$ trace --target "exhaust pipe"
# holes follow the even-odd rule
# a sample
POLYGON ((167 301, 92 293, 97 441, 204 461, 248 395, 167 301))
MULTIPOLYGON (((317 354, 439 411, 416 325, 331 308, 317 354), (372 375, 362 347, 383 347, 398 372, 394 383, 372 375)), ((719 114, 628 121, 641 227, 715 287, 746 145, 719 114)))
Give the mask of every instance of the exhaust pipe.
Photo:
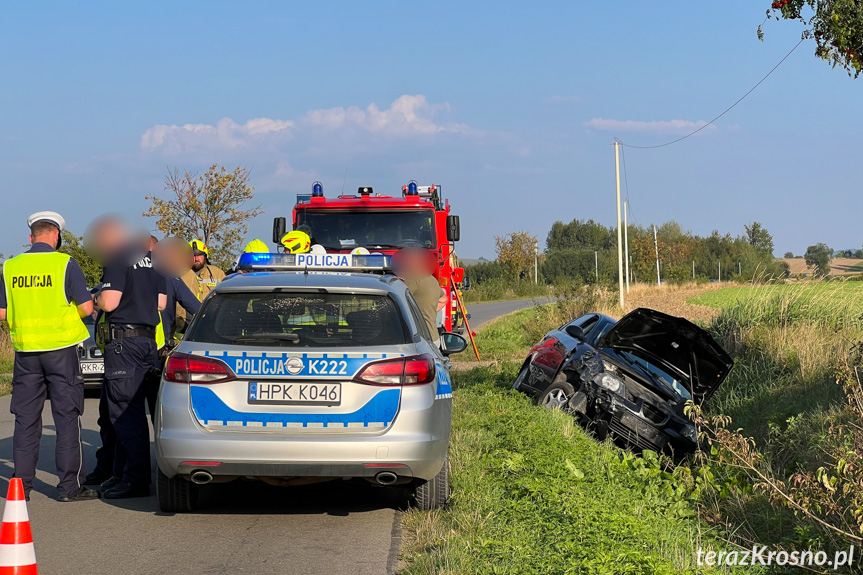
POLYGON ((197 470, 192 473, 190 477, 192 482, 198 485, 205 485, 213 480, 213 476, 209 472, 202 470, 197 470))
POLYGON ((386 486, 394 484, 397 481, 398 477, 395 473, 388 471, 384 471, 379 473, 375 477, 375 479, 379 485, 383 485, 386 486))

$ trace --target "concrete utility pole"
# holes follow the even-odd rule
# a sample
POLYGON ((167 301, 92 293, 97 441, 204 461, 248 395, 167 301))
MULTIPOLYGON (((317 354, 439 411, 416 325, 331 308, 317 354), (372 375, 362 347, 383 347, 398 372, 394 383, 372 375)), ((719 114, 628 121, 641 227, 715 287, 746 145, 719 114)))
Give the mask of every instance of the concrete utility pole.
POLYGON ((656 226, 653 224, 654 236, 655 253, 656 259, 657 281, 657 286, 661 285, 660 272, 660 267, 658 253, 658 248, 657 235, 656 226))
POLYGON ((538 239, 535 245, 535 268, 534 272, 535 285, 538 284, 538 239))
POLYGON ((595 280, 597 284, 599 283, 598 272, 598 251, 595 251, 595 280))
POLYGON ((695 263, 693 259, 692 264, 692 278, 694 281, 695 277, 695 263))
POLYGON ((619 166, 619 150, 620 142, 614 142, 615 154, 616 190, 617 218, 616 222, 617 232, 618 264, 619 302, 620 307, 624 308, 624 289, 623 266, 622 232, 621 229, 621 208, 619 166))
POLYGON ((721 261, 718 261, 718 274, 717 281, 720 282, 721 282, 721 261))
POLYGON ((625 258, 625 267, 626 289, 626 293, 629 294, 629 285, 630 281, 629 266, 628 241, 628 220, 627 216, 628 206, 628 202, 624 202, 624 236, 625 258))

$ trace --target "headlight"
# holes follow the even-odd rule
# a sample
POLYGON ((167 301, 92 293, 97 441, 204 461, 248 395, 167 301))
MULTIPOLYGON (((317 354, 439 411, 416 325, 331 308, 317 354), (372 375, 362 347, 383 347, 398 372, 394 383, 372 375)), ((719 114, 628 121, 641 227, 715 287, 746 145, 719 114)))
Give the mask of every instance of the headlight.
POLYGON ((623 383, 618 377, 610 373, 605 372, 598 375, 595 381, 600 387, 612 392, 617 393, 621 390, 623 383))
POLYGON ((697 443, 697 432, 695 426, 691 424, 687 424, 681 431, 682 436, 688 439, 694 443, 697 443))

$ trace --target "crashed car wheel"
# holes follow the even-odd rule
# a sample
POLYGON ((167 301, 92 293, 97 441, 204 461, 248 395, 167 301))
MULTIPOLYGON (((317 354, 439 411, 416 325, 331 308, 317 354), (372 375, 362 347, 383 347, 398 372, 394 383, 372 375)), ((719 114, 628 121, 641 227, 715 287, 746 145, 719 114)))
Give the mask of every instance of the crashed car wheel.
POLYGON ((520 391, 523 384, 528 378, 529 372, 529 364, 525 364, 520 371, 512 385, 511 389, 515 390, 520 391))
POLYGON ((551 384, 537 399, 538 404, 549 409, 558 409, 562 410, 567 408, 567 404, 574 394, 575 390, 571 384, 565 381, 559 381, 551 384))

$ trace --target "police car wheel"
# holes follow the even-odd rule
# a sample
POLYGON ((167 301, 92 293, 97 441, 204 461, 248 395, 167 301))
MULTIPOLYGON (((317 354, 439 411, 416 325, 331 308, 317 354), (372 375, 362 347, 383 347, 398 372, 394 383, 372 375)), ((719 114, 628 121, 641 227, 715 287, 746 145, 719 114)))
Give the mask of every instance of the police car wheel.
POLYGON ((423 510, 430 510, 442 507, 446 504, 451 493, 448 474, 449 472, 449 462, 447 456, 441 469, 435 477, 428 481, 422 482, 416 485, 415 490, 416 507, 423 510))
POLYGON ((159 469, 157 472, 157 483, 156 488, 159 505, 161 510, 165 512, 192 512, 197 504, 198 486, 180 477, 169 478, 159 469))

